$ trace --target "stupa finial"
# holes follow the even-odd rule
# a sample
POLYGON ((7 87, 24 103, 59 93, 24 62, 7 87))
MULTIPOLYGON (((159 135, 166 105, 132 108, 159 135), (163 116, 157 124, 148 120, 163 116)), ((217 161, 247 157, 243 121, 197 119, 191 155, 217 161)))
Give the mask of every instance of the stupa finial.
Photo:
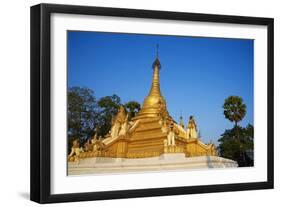
POLYGON ((156 57, 152 65, 153 71, 152 81, 150 90, 148 95, 145 99, 143 103, 143 105, 140 111, 137 116, 132 119, 136 119, 135 120, 140 118, 155 117, 159 117, 159 114, 164 112, 168 113, 166 107, 166 102, 164 98, 161 94, 160 87, 160 82, 159 73, 161 66, 158 55, 159 55, 159 49, 158 51, 159 46, 157 43, 156 48, 156 57))
POLYGON ((159 58, 159 46, 157 43, 156 48, 156 58, 154 62, 153 63, 152 68, 155 69, 153 68, 158 67, 159 70, 161 68, 161 64, 159 58))
POLYGON ((180 122, 179 120, 180 127, 181 125, 184 129, 184 123, 183 119, 182 112, 180 112, 180 122))

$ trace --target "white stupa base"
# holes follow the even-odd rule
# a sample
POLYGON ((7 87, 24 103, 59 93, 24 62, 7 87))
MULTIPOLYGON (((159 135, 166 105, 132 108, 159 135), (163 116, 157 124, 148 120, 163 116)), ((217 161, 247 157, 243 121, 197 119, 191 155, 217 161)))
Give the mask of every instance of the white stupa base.
POLYGON ((186 157, 185 158, 185 153, 165 153, 158 157, 144 158, 133 159, 123 158, 112 158, 100 157, 86 158, 82 159, 78 162, 68 162, 68 175, 94 174, 101 173, 109 173, 132 172, 140 172, 155 171, 187 169, 218 168, 234 168, 238 167, 237 163, 233 160, 227 159, 221 157, 213 156, 186 157))

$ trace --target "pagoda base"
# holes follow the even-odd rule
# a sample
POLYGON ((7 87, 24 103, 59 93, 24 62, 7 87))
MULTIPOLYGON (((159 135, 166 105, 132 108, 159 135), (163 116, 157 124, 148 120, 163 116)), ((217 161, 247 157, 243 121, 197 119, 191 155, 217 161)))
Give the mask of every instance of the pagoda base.
POLYGON ((68 175, 96 174, 99 173, 111 173, 134 172, 164 171, 171 170, 179 170, 217 168, 234 168, 238 167, 237 163, 233 160, 227 159, 221 157, 213 156, 186 157, 184 153, 164 153, 158 157, 142 158, 133 159, 123 158, 116 158, 100 157, 86 158, 76 162, 68 162, 68 175))

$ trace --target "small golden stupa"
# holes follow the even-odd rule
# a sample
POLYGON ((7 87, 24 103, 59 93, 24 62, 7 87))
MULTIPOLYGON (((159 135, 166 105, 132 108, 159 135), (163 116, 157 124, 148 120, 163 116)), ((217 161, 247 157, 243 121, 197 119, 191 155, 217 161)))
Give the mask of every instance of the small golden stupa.
POLYGON ((110 131, 104 139, 97 140, 96 137, 92 139, 90 143, 93 145, 88 152, 81 152, 79 156, 80 158, 87 157, 101 157, 124 158, 142 158, 159 156, 164 153, 184 153, 186 157, 202 156, 211 155, 216 155, 216 152, 214 144, 204 144, 198 136, 198 130, 194 119, 191 115, 186 128, 183 123, 182 116, 179 124, 170 116, 167 107, 165 98, 161 95, 159 74, 161 66, 157 50, 157 56, 152 66, 153 70, 153 75, 151 87, 148 95, 144 100, 142 107, 138 114, 129 121, 128 116, 125 109, 121 106, 117 114, 112 121, 112 126, 110 131))

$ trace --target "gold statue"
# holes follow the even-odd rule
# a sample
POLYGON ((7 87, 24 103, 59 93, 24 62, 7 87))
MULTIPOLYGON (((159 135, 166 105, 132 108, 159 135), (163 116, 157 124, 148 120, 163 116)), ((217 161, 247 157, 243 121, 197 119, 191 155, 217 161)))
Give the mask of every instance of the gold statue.
POLYGON ((91 149, 92 151, 96 151, 97 146, 96 148, 97 138, 97 133, 94 133, 96 134, 92 137, 91 142, 91 149))
POLYGON ((72 142, 72 146, 70 154, 68 156, 68 160, 71 161, 79 161, 79 156, 83 150, 84 149, 80 148, 79 141, 80 140, 76 139, 72 142))
POLYGON ((129 121, 128 123, 129 114, 127 114, 125 119, 121 126, 121 129, 118 135, 125 135, 129 129, 129 121))
POLYGON ((193 138, 198 138, 197 131, 197 126, 193 116, 190 116, 189 121, 187 125, 187 137, 188 139, 193 138))
POLYGON ((84 146, 84 151, 86 152, 91 151, 91 142, 89 138, 85 143, 84 146))
POLYGON ((175 146, 175 135, 173 122, 171 125, 170 123, 169 130, 167 137, 167 145, 170 146, 175 146))
POLYGON ((112 125, 110 133, 111 137, 114 138, 118 137, 119 134, 123 123, 126 121, 127 115, 125 110, 123 106, 121 105, 116 116, 112 119, 112 125))

